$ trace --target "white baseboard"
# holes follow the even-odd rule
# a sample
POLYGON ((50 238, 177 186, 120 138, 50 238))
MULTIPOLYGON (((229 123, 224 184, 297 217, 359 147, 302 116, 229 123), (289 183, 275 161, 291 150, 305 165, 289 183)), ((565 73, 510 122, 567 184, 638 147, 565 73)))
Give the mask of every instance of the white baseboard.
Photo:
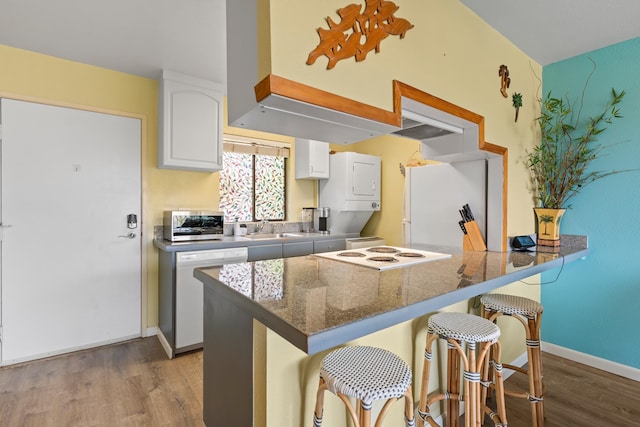
POLYGON ((541 342, 541 349, 546 352, 589 366, 617 375, 640 382, 640 369, 638 369, 594 356, 556 345, 551 343, 541 342))
POLYGON ((145 337, 148 337, 157 335, 158 330, 157 326, 152 326, 154 327, 149 327, 146 329, 146 333, 145 337))
POLYGON ((7 360, 1 361, 0 366, 6 366, 56 356, 78 351, 85 350, 121 342, 141 337, 137 333, 136 335, 126 336, 116 338, 97 342, 89 343, 82 345, 69 347, 53 351, 7 360))
POLYGON ((165 351, 170 360, 174 357, 174 353, 168 341, 160 329, 157 329, 157 336, 161 345, 165 351))

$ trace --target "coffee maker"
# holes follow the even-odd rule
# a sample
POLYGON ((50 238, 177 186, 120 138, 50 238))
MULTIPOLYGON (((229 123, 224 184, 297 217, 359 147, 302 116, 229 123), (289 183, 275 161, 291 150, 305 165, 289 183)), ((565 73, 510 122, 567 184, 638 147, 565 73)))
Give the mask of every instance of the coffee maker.
POLYGON ((302 232, 308 233, 313 231, 313 223, 315 207, 304 207, 301 212, 301 216, 302 232))
POLYGON ((317 233, 324 234, 329 234, 328 224, 328 220, 330 211, 330 208, 326 207, 319 207, 321 208, 316 208, 315 212, 314 221, 314 228, 317 233))

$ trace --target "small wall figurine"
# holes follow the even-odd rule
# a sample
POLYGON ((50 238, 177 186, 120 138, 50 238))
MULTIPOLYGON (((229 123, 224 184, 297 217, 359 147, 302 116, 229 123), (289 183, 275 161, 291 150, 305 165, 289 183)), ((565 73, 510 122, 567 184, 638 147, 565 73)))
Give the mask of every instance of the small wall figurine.
POLYGON ((317 47, 311 51, 306 62, 308 65, 312 65, 321 56, 326 56, 329 60, 327 69, 333 69, 338 61, 352 57, 358 62, 363 61, 372 49, 379 54, 381 41, 390 35, 397 35, 402 39, 414 25, 404 18, 399 18, 394 15, 399 8, 393 1, 373 0, 365 0, 364 11, 362 5, 350 4, 337 11, 341 22, 335 22, 329 17, 325 18, 329 29, 321 28, 317 29, 320 41, 317 47))
POLYGON ((513 107, 516 109, 515 114, 515 122, 517 122, 518 118, 520 106, 521 108, 523 104, 522 101, 522 94, 520 93, 515 93, 512 95, 512 99, 513 107))
POLYGON ((508 96, 506 89, 508 88, 510 84, 510 80, 508 68, 507 66, 503 64, 499 68, 499 75, 501 78, 501 87, 500 91, 503 96, 503 97, 507 98, 508 96))

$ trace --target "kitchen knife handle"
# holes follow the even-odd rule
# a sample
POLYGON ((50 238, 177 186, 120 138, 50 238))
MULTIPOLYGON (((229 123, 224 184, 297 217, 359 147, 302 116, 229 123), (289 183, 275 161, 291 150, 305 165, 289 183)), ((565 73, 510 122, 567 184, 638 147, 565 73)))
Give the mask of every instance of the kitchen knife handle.
POLYGON ((463 211, 465 212, 467 218, 465 219, 467 220, 466 222, 472 221, 475 219, 469 205, 467 204, 466 203, 463 207, 463 211))
POLYGON ((466 236, 467 232, 465 225, 465 222, 462 220, 458 222, 460 227, 462 231, 466 236))

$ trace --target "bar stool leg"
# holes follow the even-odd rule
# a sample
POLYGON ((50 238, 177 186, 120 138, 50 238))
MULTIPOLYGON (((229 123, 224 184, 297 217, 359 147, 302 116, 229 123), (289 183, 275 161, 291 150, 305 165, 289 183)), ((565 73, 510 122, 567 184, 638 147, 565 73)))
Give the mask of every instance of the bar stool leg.
MULTIPOLYGON (((482 405, 486 406, 486 402, 488 398, 490 390, 490 385, 493 380, 493 377, 491 369, 491 364, 494 357, 494 353, 493 348, 490 348, 487 356, 484 360, 482 364, 481 373, 481 382, 482 386, 481 391, 481 399, 482 405)), ((487 313, 484 305, 481 305, 481 311, 480 316, 491 321, 490 317, 487 313)))
POLYGON ((324 379, 320 378, 319 386, 317 392, 316 399, 316 403, 314 411, 314 418, 313 423, 314 427, 321 427, 323 414, 324 398, 324 393, 327 388, 324 379))
MULTIPOLYGON (((518 314, 510 314, 488 309, 483 305, 481 305, 481 316, 493 322, 500 316, 508 316, 517 319, 523 326, 525 331, 528 365, 526 369, 508 364, 502 365, 507 368, 528 375, 529 388, 528 393, 518 392, 505 389, 504 393, 516 397, 525 398, 530 401, 532 424, 533 427, 544 427, 544 412, 543 397, 544 393, 540 341, 540 330, 542 311, 531 317, 518 314)), ((483 368, 483 372, 482 376, 483 380, 490 384, 495 383, 494 370, 490 369, 488 359, 483 368)), ((491 385, 483 391, 482 402, 485 404, 491 385)), ((490 359, 495 360, 492 349, 490 359)))
MULTIPOLYGON (((320 379, 319 385, 316 396, 316 403, 314 411, 313 427, 322 427, 324 404, 324 393, 327 389, 326 383, 322 377, 320 379)), ((344 403, 346 407, 355 426, 359 426, 358 420, 360 419, 353 408, 349 399, 349 398, 339 393, 337 395, 344 403)))
MULTIPOLYGON (((501 359, 501 346, 499 342, 497 342, 492 345, 490 350, 484 354, 485 359, 490 351, 495 358, 490 365, 493 365, 492 374, 494 381, 496 392, 496 406, 497 414, 493 412, 482 402, 483 410, 488 413, 491 419, 497 424, 507 425, 506 409, 503 376, 503 365, 499 362, 501 359)), ((480 360, 479 367, 485 365, 485 361, 480 360)))
POLYGON ((480 427, 486 412, 497 425, 506 426, 506 414, 504 402, 502 378, 501 364, 496 363, 497 370, 495 377, 498 383, 497 388, 499 405, 497 414, 481 402, 481 372, 492 346, 498 346, 495 354, 499 362, 500 352, 498 340, 500 333, 499 328, 487 320, 473 315, 443 312, 429 317, 429 326, 422 377, 420 404, 418 410, 420 427, 426 423, 434 427, 438 426, 430 413, 430 405, 443 400, 447 400, 447 427, 459 425, 460 414, 458 410, 460 400, 464 400, 465 408, 464 427, 480 427), (432 359, 432 344, 438 337, 447 341, 447 383, 445 392, 428 397, 427 393, 432 359), (462 392, 459 388, 462 379, 462 392))
POLYGON ((459 427, 460 409, 460 358, 456 349, 450 342, 447 342, 447 390, 449 397, 446 402, 447 404, 447 423, 452 427, 459 427))
POLYGON ((531 402, 531 409, 533 424, 537 427, 542 427, 544 424, 544 402, 542 398, 544 392, 542 378, 543 378, 541 358, 540 341, 540 335, 541 313, 534 319, 528 319, 527 335, 527 348, 529 364, 528 368, 528 372, 530 387, 530 394, 529 399, 531 402))
MULTIPOLYGON (((459 384, 460 378, 459 374, 461 366, 464 373, 463 377, 463 397, 465 404, 465 427, 475 427, 477 417, 476 410, 476 397, 474 381, 479 381, 479 374, 472 372, 470 360, 475 360, 475 343, 467 343, 467 353, 463 348, 461 343, 451 338, 446 338, 449 348, 453 348, 458 360, 454 365, 458 369, 455 373, 451 375, 451 378, 457 377, 458 381, 453 381, 459 384)), ((459 403, 461 396, 459 392, 455 393, 448 392, 445 394, 441 394, 431 399, 434 400, 448 399, 448 401, 455 400, 459 403)), ((448 426, 453 425, 458 426, 459 422, 459 411, 455 418, 447 416, 448 426)))
POLYGON ((476 401, 477 388, 476 386, 479 382, 479 376, 474 375, 475 363, 475 355, 476 347, 475 343, 467 343, 467 355, 464 366, 464 381, 465 391, 464 395, 465 409, 465 427, 475 427, 480 425, 478 420, 479 416, 476 401))
POLYGON ((439 427, 431 415, 429 406, 427 405, 428 401, 428 387, 430 376, 430 369, 433 356, 432 351, 433 342, 439 337, 437 335, 428 333, 427 335, 425 349, 421 384, 420 401, 418 409, 418 427, 424 427, 426 422, 433 427, 439 427))
MULTIPOLYGON (((405 425, 407 427, 415 427, 416 423, 415 422, 413 402, 413 394, 410 386, 404 394, 405 407, 404 405, 405 425)), ((390 399, 385 402, 385 403, 380 411, 376 422, 375 427, 378 427, 382 425, 382 422, 385 417, 387 412, 395 402, 394 400, 390 399)))
POLYGON ((371 419, 371 404, 365 404, 365 402, 361 401, 359 401, 359 405, 361 409, 361 414, 360 418, 361 422, 360 426, 363 427, 370 427, 371 419))
POLYGON ((492 345, 491 343, 481 343, 479 349, 478 355, 471 365, 475 374, 473 386, 474 384, 477 405, 476 410, 476 426, 482 426, 484 419, 484 410, 483 401, 481 400, 482 394, 482 369, 485 361, 491 349, 492 345))
POLYGON ((416 425, 414 406, 413 393, 410 386, 405 394, 405 422, 407 427, 415 427, 416 425))

